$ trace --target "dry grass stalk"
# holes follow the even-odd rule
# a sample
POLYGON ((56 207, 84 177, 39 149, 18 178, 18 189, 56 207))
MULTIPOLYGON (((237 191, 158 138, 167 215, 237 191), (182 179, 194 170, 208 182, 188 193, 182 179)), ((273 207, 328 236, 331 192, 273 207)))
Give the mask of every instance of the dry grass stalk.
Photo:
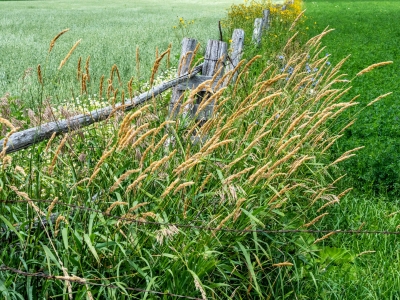
POLYGON ((290 133, 294 130, 301 120, 305 117, 308 112, 309 111, 304 111, 301 115, 296 118, 290 125, 278 143, 278 145, 280 145, 290 133))
POLYGON ((233 174, 228 177, 224 180, 224 184, 230 184, 234 179, 242 177, 243 175, 247 173, 255 167, 253 166, 248 168, 247 168, 235 174, 233 174))
POLYGON ((88 181, 87 186, 89 186, 98 174, 100 172, 101 168, 97 168, 99 169, 95 169, 92 174, 88 181))
POLYGON ((303 15, 306 10, 303 10, 295 19, 292 23, 289 29, 289 31, 292 31, 296 25, 297 23, 303 15))
POLYGON ((154 173, 160 166, 169 161, 170 161, 173 156, 177 153, 177 149, 174 149, 169 155, 165 156, 161 159, 153 162, 144 170, 144 173, 154 173))
POLYGON ((240 217, 241 213, 241 205, 248 199, 244 198, 240 198, 237 202, 236 204, 236 208, 234 212, 233 221, 236 222, 236 220, 240 217))
POLYGON ((176 194, 180 191, 184 189, 189 186, 191 186, 195 184, 195 182, 191 181, 190 182, 186 182, 182 183, 178 186, 175 188, 177 189, 175 189, 173 194, 175 195, 176 194))
POLYGON ((247 70, 256 60, 261 58, 263 56, 259 55, 255 55, 248 63, 247 62, 243 69, 239 74, 237 79, 236 80, 236 81, 232 95, 232 98, 234 98, 236 94, 238 88, 238 84, 240 81, 241 77, 245 74, 247 70))
POLYGON ((26 200, 31 207, 35 210, 35 212, 39 214, 39 215, 46 216, 46 214, 40 210, 41 209, 37 206, 36 205, 28 195, 27 193, 19 191, 19 190, 17 187, 13 186, 9 186, 10 189, 14 192, 20 197, 26 200))
POLYGON ((142 203, 136 204, 135 206, 131 207, 128 211, 128 213, 130 213, 137 210, 141 207, 145 206, 150 203, 148 202, 144 202, 142 203))
POLYGON ((335 165, 340 162, 345 160, 355 155, 355 154, 351 152, 353 152, 357 151, 365 147, 364 146, 358 147, 351 150, 347 151, 340 156, 340 157, 330 164, 325 167, 325 168, 329 168, 331 166, 335 165))
POLYGON ((331 236, 341 231, 342 230, 338 230, 331 232, 327 234, 320 238, 317 239, 312 243, 315 244, 330 237, 331 236))
POLYGON ((357 257, 367 254, 372 254, 377 252, 372 250, 371 250, 369 251, 364 251, 356 255, 356 257, 357 257))
POLYGON ((317 222, 325 216, 330 214, 328 213, 324 213, 318 216, 308 223, 303 225, 303 227, 307 228, 311 226, 317 222))
POLYGON ((171 50, 171 48, 169 48, 161 54, 155 61, 152 68, 152 72, 150 77, 150 81, 149 82, 151 87, 153 84, 155 75, 157 72, 160 65, 161 61, 165 55, 167 55, 171 50))
POLYGON ((174 180, 164 191, 160 197, 163 198, 169 194, 174 188, 178 183, 180 180, 180 178, 178 178, 174 180))
POLYGON ((267 131, 257 136, 243 151, 243 153, 247 153, 250 150, 262 139, 272 131, 270 130, 267 131))
POLYGON ((274 202, 279 198, 286 192, 296 187, 297 186, 294 186, 290 187, 290 184, 288 184, 282 188, 279 192, 275 192, 275 194, 268 202, 268 204, 272 204, 274 202))
POLYGON ((210 104, 214 101, 217 101, 223 92, 225 91, 226 87, 223 87, 216 92, 210 97, 205 101, 202 101, 199 106, 198 108, 195 116, 196 116, 202 111, 210 104))
POLYGON ((43 85, 43 79, 42 75, 41 66, 42 65, 38 64, 37 69, 38 80, 41 85, 43 85))
POLYGON ((376 68, 379 67, 391 64, 393 64, 393 61, 385 61, 387 62, 382 62, 370 65, 370 66, 364 69, 358 73, 357 72, 356 76, 360 76, 371 71, 376 68))
POLYGON ((326 27, 323 31, 323 32, 312 38, 306 43, 306 46, 314 47, 319 43, 322 38, 330 32, 334 30, 335 29, 328 29, 328 27, 326 27))
POLYGON ((347 174, 343 174, 345 175, 342 175, 336 179, 330 184, 329 183, 329 187, 334 187, 334 185, 346 176, 347 176, 347 174))
POLYGON ((51 203, 48 208, 47 215, 48 218, 51 215, 52 211, 53 210, 55 206, 58 201, 58 197, 55 197, 53 201, 51 203))
POLYGON ((0 117, 0 123, 5 125, 10 129, 12 130, 15 129, 15 126, 8 120, 4 118, 0 117))
POLYGON ((132 149, 139 146, 146 138, 147 137, 153 134, 154 134, 154 133, 157 129, 158 128, 154 128, 149 130, 134 142, 131 147, 132 149))
POLYGON ((87 92, 87 78, 88 78, 86 74, 85 73, 82 77, 81 82, 81 94, 83 94, 87 92))
POLYGON ((64 146, 66 142, 68 137, 68 133, 66 134, 65 134, 63 138, 57 148, 53 158, 50 165, 48 169, 48 173, 51 174, 53 171, 56 161, 61 150, 64 146))
POLYGON ((285 142, 276 150, 276 154, 278 154, 282 151, 287 148, 288 144, 289 145, 295 140, 301 137, 301 135, 295 135, 290 138, 285 142))
POLYGON ((219 231, 228 220, 234 216, 235 212, 235 211, 231 213, 226 216, 219 224, 215 229, 214 228, 212 232, 215 236, 215 232, 219 231))
POLYGON ((335 204, 340 202, 339 199, 335 199, 335 200, 330 201, 326 203, 321 207, 317 210, 317 214, 318 213, 327 207, 335 204))
POLYGON ((122 181, 126 180, 130 175, 140 172, 140 167, 139 169, 129 170, 122 174, 113 185, 110 189, 110 192, 112 192, 116 189, 117 189, 119 185, 120 185, 122 181))
POLYGON ((139 164, 140 168, 143 168, 145 159, 146 158, 148 153, 153 150, 153 144, 151 143, 145 150, 143 153, 139 164))
POLYGON ((207 300, 207 296, 206 293, 204 289, 196 277, 194 277, 194 281, 196 290, 199 290, 201 294, 202 298, 202 300, 207 300))
POLYGON ((278 263, 271 265, 274 267, 280 267, 293 266, 293 263, 287 262, 281 262, 283 263, 278 263))
POLYGON ((150 125, 151 124, 146 123, 142 125, 135 130, 135 128, 133 128, 127 132, 126 132, 124 136, 121 137, 118 141, 118 149, 122 149, 126 148, 131 141, 142 131, 147 129, 150 125))
POLYGON ((254 181, 255 181, 254 184, 257 184, 263 174, 267 170, 269 166, 272 162, 272 161, 267 162, 264 166, 257 170, 254 174, 250 176, 248 180, 249 182, 250 183, 254 181))
POLYGON ((371 106, 372 105, 383 98, 384 98, 392 94, 392 92, 388 92, 390 93, 387 93, 383 95, 381 95, 372 101, 367 104, 367 106, 371 106))
POLYGON ((168 225, 168 226, 156 231, 156 238, 157 242, 161 245, 163 244, 164 238, 169 238, 179 233, 179 229, 174 225, 168 225))
POLYGON ((100 101, 102 98, 103 92, 104 76, 103 74, 100 79, 99 90, 99 97, 98 97, 100 101))
POLYGON ((160 147, 164 145, 165 142, 169 135, 167 134, 165 134, 160 140, 153 148, 152 150, 154 150, 151 152, 155 153, 160 147))
POLYGON ((220 142, 214 144, 210 146, 204 154, 204 156, 205 156, 211 153, 216 149, 223 146, 228 144, 231 143, 235 142, 235 140, 233 139, 226 139, 228 140, 224 140, 220 142))
POLYGON ((126 192, 127 193, 132 190, 139 185, 139 182, 140 184, 142 180, 148 177, 148 174, 143 174, 141 175, 131 184, 127 187, 126 192))
POLYGON ((117 146, 113 146, 109 151, 104 151, 101 157, 97 163, 94 169, 94 170, 98 169, 109 156, 115 151, 116 147, 117 146))
MULTIPOLYGON (((343 136, 344 135, 336 135, 326 141, 329 141, 327 145, 321 152, 321 154, 322 154, 330 148, 339 138, 343 136)), ((325 144, 320 145, 322 146, 325 144)))
POLYGON ((125 202, 117 201, 113 203, 112 203, 110 207, 106 210, 105 215, 110 215, 110 214, 114 207, 122 205, 128 205, 128 202, 125 202))
POLYGON ((196 193, 198 193, 202 192, 202 191, 206 185, 212 177, 212 173, 208 174, 204 180, 201 185, 196 191, 196 193))
POLYGON ((85 69, 87 80, 88 81, 90 81, 89 64, 90 64, 90 56, 88 56, 85 64, 85 69))
POLYGON ((117 74, 117 77, 119 85, 122 86, 122 83, 120 75, 119 70, 116 64, 114 64, 111 69, 110 74, 110 79, 113 80, 114 73, 115 74, 117 74))
POLYGON ((55 229, 55 233, 54 231, 55 238, 58 234, 59 230, 59 228, 61 221, 64 221, 64 223, 69 224, 68 220, 62 215, 59 215, 56 220, 55 229))
POLYGON ((136 76, 139 80, 140 78, 140 57, 139 48, 137 45, 136 52, 136 76))
POLYGON ((81 66, 82 57, 80 56, 78 60, 77 69, 77 78, 78 82, 80 80, 82 75, 81 66))
POLYGON ((343 197, 352 190, 353 190, 353 188, 349 188, 347 189, 338 195, 337 197, 340 199, 343 197))
POLYGON ((24 169, 20 166, 16 166, 15 168, 15 172, 21 173, 20 174, 24 177, 26 177, 27 174, 26 174, 24 169))
POLYGON ((59 71, 65 64, 74 51, 77 47, 81 41, 81 39, 77 41, 70 50, 66 56, 61 62, 58 68, 59 71))
POLYGON ((48 52, 49 53, 51 52, 55 44, 55 43, 58 39, 60 37, 65 33, 70 30, 69 29, 69 28, 63 30, 59 33, 51 40, 48 52))

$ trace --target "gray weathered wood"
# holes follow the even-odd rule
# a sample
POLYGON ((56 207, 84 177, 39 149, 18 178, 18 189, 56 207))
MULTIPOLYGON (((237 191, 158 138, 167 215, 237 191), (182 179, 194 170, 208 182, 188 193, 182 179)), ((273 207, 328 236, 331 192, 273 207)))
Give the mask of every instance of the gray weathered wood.
POLYGON ((253 43, 254 43, 258 46, 261 44, 262 28, 263 23, 262 18, 256 18, 254 22, 254 27, 252 39, 253 43))
MULTIPOLYGON (((227 56, 227 45, 225 42, 214 40, 209 40, 207 44, 202 71, 202 76, 214 76, 222 67, 222 71, 218 75, 220 78, 223 74, 223 70, 227 56)), ((216 101, 212 101, 197 117, 198 120, 204 120, 208 118, 213 110, 214 105, 216 101)), ((207 92, 200 92, 197 97, 196 102, 191 108, 191 113, 193 116, 196 114, 198 105, 201 103, 202 99, 206 96, 207 92)), ((215 80, 218 81, 219 77, 215 80)))
POLYGON ((269 30, 270 24, 270 9, 265 9, 267 10, 263 10, 262 26, 262 30, 269 30))
MULTIPOLYGON (((10 153, 15 152, 50 138, 54 132, 58 134, 75 130, 106 119, 117 109, 128 111, 134 108, 138 105, 158 95, 168 89, 186 81, 194 76, 202 70, 203 65, 201 64, 193 69, 190 74, 186 74, 172 80, 160 84, 154 87, 150 90, 132 99, 126 100, 124 106, 120 103, 116 104, 114 108, 110 106, 93 111, 87 114, 82 114, 66 119, 47 123, 37 127, 14 133, 10 136, 6 145, 6 153, 10 153)), ((4 139, 0 141, 0 153, 3 149, 4 139)))
MULTIPOLYGON (((185 73, 189 72, 190 67, 190 63, 192 62, 194 52, 198 43, 196 39, 184 38, 182 42, 181 52, 179 61, 178 72, 177 76, 180 76, 185 73)), ((183 90, 177 87, 175 87, 172 92, 172 94, 169 106, 169 112, 170 116, 176 115, 178 111, 179 101, 183 93, 183 90)))
MULTIPOLYGON (((209 40, 207 44, 202 71, 202 75, 207 76, 213 76, 220 68, 224 66, 227 54, 227 45, 225 42, 214 40, 209 40)), ((219 76, 223 76, 222 72, 219 76)))
MULTIPOLYGON (((237 66, 240 61, 242 57, 243 51, 244 39, 245 35, 244 30, 240 29, 235 29, 232 35, 231 52, 228 63, 226 72, 227 71, 231 71, 237 66)), ((236 81, 237 75, 237 71, 233 76, 232 82, 236 81)))
MULTIPOLYGON (((198 75, 196 76, 191 78, 185 82, 176 86, 177 89, 183 91, 190 89, 194 89, 196 88, 202 83, 213 78, 212 76, 208 76, 198 75)), ((217 81, 212 83, 212 86, 215 87, 217 83, 217 81)), ((205 91, 205 89, 202 90, 205 91)))

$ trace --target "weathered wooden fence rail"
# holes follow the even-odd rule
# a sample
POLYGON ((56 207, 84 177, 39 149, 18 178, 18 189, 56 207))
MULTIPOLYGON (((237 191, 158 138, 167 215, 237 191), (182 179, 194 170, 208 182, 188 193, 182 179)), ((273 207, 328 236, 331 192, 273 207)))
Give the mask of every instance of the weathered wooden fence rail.
MULTIPOLYGON (((198 43, 195 39, 184 38, 180 57, 177 78, 162 83, 154 87, 148 91, 132 99, 126 100, 124 104, 121 103, 92 111, 88 113, 75 116, 68 119, 54 121, 32 128, 15 133, 6 138, 0 140, 0 153, 6 147, 5 153, 8 154, 27 148, 35 144, 48 139, 55 133, 58 134, 76 130, 106 119, 110 117, 114 112, 119 110, 128 111, 169 89, 173 87, 173 93, 169 107, 170 117, 175 117, 178 112, 182 110, 180 101, 185 90, 190 89, 195 89, 201 84, 210 79, 219 72, 213 85, 214 88, 216 83, 225 72, 232 71, 238 64, 241 59, 244 45, 244 31, 241 29, 235 29, 232 36, 231 51, 231 55, 228 57, 227 45, 225 42, 212 40, 208 41, 203 63, 191 69, 190 68, 194 58, 196 49, 198 43)), ((196 102, 182 109, 187 113, 200 119, 207 119, 212 114, 214 103, 210 103, 200 114, 196 113, 202 100, 205 96, 207 92, 203 90, 198 93, 196 97, 196 102)), ((270 25, 270 10, 263 10, 263 18, 257 18, 254 23, 254 30, 252 40, 256 45, 260 45, 263 31, 268 29, 270 25)), ((237 74, 233 74, 233 81, 235 81, 237 74)), ((286 5, 281 7, 286 10, 286 5)))

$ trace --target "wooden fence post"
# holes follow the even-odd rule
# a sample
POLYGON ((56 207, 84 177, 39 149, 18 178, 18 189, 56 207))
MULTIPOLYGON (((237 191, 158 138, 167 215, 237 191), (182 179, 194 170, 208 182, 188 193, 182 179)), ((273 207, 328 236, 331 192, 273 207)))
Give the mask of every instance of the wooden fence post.
MULTIPOLYGON (((212 84, 214 86, 217 82, 219 78, 223 75, 225 63, 227 56, 227 45, 225 42, 214 40, 209 40, 207 44, 202 71, 202 77, 206 80, 211 79, 222 67, 222 71, 218 75, 216 79, 212 84)), ((215 101, 212 102, 196 116, 198 120, 206 120, 212 115, 214 107, 215 101)), ((196 115, 199 106, 201 102, 207 93, 208 92, 202 91, 198 95, 196 101, 192 110, 192 115, 196 115)))
MULTIPOLYGON (((243 53, 244 37, 245 35, 244 30, 240 29, 235 29, 232 35, 231 52, 226 70, 227 72, 232 70, 237 66, 241 59, 243 53)), ((237 77, 237 71, 233 76, 232 78, 232 82, 235 82, 237 77)))
MULTIPOLYGON (((193 55, 197 45, 198 41, 194 39, 184 38, 182 42, 182 45, 177 75, 178 77, 188 72, 191 64, 194 57, 193 55)), ((170 117, 174 117, 180 110, 180 105, 179 101, 181 97, 185 90, 178 86, 177 86, 172 89, 172 94, 169 106, 169 113, 170 117)))
POLYGON ((263 19, 262 17, 263 22, 262 26, 262 30, 269 30, 270 24, 270 9, 265 9, 267 10, 263 10, 263 19))
POLYGON ((254 28, 253 32, 252 41, 257 45, 255 46, 260 46, 261 42, 262 28, 262 18, 256 18, 254 21, 254 28))
POLYGON ((263 17, 261 18, 256 18, 254 22, 254 28, 252 40, 256 45, 256 46, 260 46, 261 42, 261 39, 263 31, 269 29, 269 23, 270 11, 268 8, 267 10, 263 10, 263 17))

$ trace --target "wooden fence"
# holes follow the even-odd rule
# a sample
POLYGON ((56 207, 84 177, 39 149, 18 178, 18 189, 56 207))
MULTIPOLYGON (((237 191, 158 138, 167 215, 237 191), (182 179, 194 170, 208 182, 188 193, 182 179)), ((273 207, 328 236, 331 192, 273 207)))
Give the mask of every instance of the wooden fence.
MULTIPOLYGON (((27 148, 35 144, 48 139, 54 134, 58 135, 66 132, 73 131, 100 121, 105 120, 111 116, 117 111, 128 111, 169 89, 173 87, 173 93, 169 107, 170 118, 174 118, 178 112, 183 112, 201 120, 206 120, 212 115, 214 103, 208 105, 199 112, 198 109, 202 99, 205 97, 206 92, 203 88, 196 96, 196 102, 182 109, 180 99, 185 90, 198 88, 201 84, 208 80, 214 79, 213 87, 218 89, 225 85, 222 83, 217 86, 217 83, 225 72, 232 71, 238 64, 241 59, 244 45, 244 31, 241 29, 235 29, 232 36, 230 55, 228 57, 227 45, 224 41, 209 40, 204 57, 204 61, 202 64, 190 69, 198 42, 194 39, 184 38, 182 42, 182 48, 179 63, 177 77, 169 81, 164 82, 156 86, 134 98, 126 100, 124 104, 120 103, 115 105, 95 110, 85 114, 81 114, 70 118, 51 122, 29 129, 14 133, 0 141, 0 152, 8 154, 27 148)), ((263 31, 268 29, 270 25, 270 10, 264 10, 262 18, 255 19, 252 41, 259 47, 263 31)), ((234 82, 237 74, 232 74, 234 82)), ((286 9, 285 5, 281 8, 286 9)))

